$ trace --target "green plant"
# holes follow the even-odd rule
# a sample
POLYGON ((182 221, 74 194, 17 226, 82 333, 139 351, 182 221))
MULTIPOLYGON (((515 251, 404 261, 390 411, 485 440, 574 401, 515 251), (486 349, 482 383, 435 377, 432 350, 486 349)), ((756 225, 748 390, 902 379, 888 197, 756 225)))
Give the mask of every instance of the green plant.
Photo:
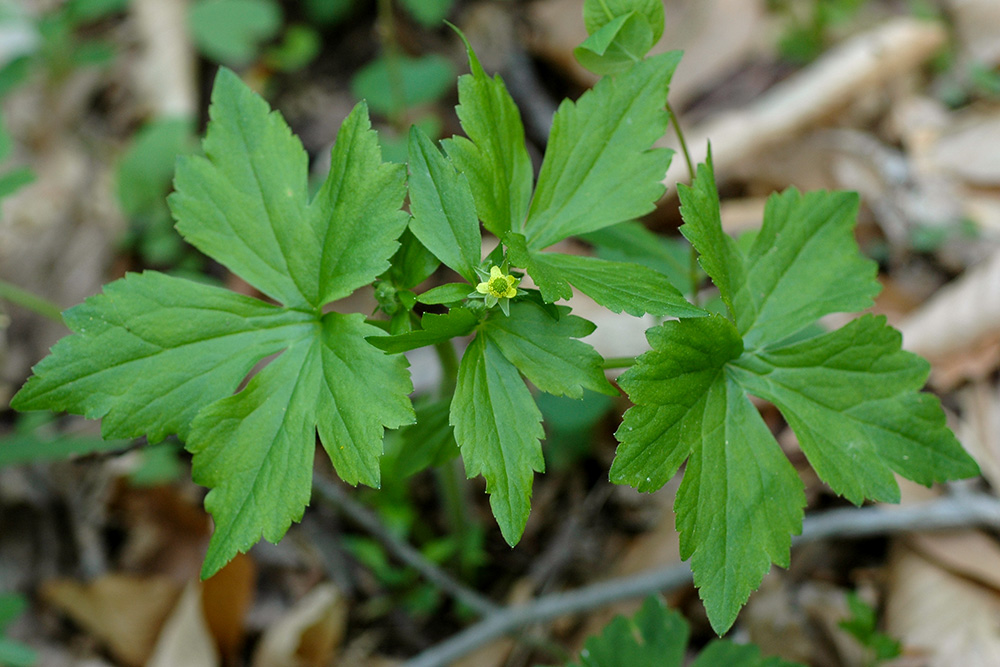
POLYGON ((875 609, 860 598, 853 590, 848 594, 847 599, 850 616, 839 623, 840 627, 851 635, 864 647, 869 651, 871 655, 868 665, 874 666, 883 661, 899 657, 902 653, 902 648, 899 641, 877 630, 877 617, 875 609))
MULTIPOLYGON (((566 667, 679 667, 684 666, 690 628, 681 614, 668 608, 658 597, 649 597, 633 618, 617 616, 606 626, 600 635, 588 638, 577 663, 568 663, 566 667)), ((802 667, 797 663, 791 663, 776 657, 763 658, 760 654, 760 649, 752 644, 738 644, 725 640, 714 640, 705 647, 690 666, 698 667, 802 667)))
MULTIPOLYGON (((11 640, 0 634, 0 665, 4 665, 8 667, 31 667, 37 663, 38 657, 35 650, 19 642, 11 640)), ((23 596, 11 593, 0 594, 0 633, 5 629, 7 625, 23 613, 27 603, 23 596)))
MULTIPOLYGON (((432 344, 440 355, 449 422, 468 476, 484 475, 499 530, 511 545, 518 543, 528 518, 534 473, 543 470, 541 412, 525 379, 541 392, 580 399, 585 389, 614 395, 605 367, 632 366, 617 380, 633 402, 616 434, 620 441, 611 480, 652 492, 688 464, 675 504, 683 558, 689 559, 713 628, 724 633, 772 563, 788 565, 791 535, 800 531, 805 501, 802 483, 747 395, 768 399, 782 411, 819 476, 851 502, 899 500, 894 471, 924 484, 978 472, 949 430, 936 397, 919 392, 928 374, 928 363, 900 349, 900 337, 881 317, 865 316, 829 333, 815 333, 815 322, 828 313, 866 309, 879 289, 874 263, 861 257, 852 234, 858 199, 853 193, 787 191, 770 199, 760 233, 738 244, 722 231, 711 159, 681 191, 683 232, 721 296, 723 315, 690 304, 665 275, 641 264, 544 251, 555 243, 634 219, 653 210, 672 152, 650 147, 667 129, 666 96, 679 53, 645 57, 644 47, 663 27, 659 0, 588 0, 584 5, 591 33, 608 32, 588 45, 588 63, 602 71, 615 70, 577 100, 560 104, 536 183, 518 111, 500 77, 489 77, 469 46, 470 74, 460 77, 458 116, 466 135, 435 143, 415 127, 409 136, 409 216, 400 209, 407 189, 405 167, 383 163, 362 102, 342 124, 327 179, 311 202, 307 193, 307 157, 283 119, 227 69, 216 78, 203 157, 181 158, 169 202, 180 234, 280 305, 152 272, 128 275, 64 314, 74 334, 59 342, 11 403, 17 410, 59 409, 101 419, 105 437, 147 436, 152 443, 176 432, 193 454, 193 479, 212 489, 204 501, 216 524, 202 573, 207 576, 260 539, 279 540, 308 504, 316 431, 338 475, 349 484, 379 485, 383 430, 415 422, 404 351, 432 344), (571 296, 574 287, 612 311, 677 317, 646 332, 652 349, 637 359, 606 361, 581 339, 595 327, 556 302, 571 296), (327 305, 374 281, 383 320, 336 312, 327 305), (419 294, 412 291, 441 261, 462 279, 419 294), (503 242, 482 259, 480 224, 503 242), (458 360, 452 338, 474 336, 458 360), (238 391, 256 363, 278 353, 238 391), (636 20, 647 21, 646 30, 625 29, 636 20), (525 270, 538 288, 521 285, 525 270)), ((455 451, 444 436, 418 462, 441 461, 455 451)), ((689 270, 693 294, 702 274, 689 270)))

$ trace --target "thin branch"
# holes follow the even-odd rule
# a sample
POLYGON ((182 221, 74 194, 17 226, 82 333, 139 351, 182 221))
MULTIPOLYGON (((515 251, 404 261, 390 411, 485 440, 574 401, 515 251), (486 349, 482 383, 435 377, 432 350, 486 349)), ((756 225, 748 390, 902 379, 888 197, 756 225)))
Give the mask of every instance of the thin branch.
MULTIPOLYGON (((690 583, 691 573, 687 562, 595 584, 573 591, 540 597, 529 603, 507 607, 406 662, 404 667, 443 667, 492 640, 527 625, 589 610, 615 602, 679 588, 690 583)), ((891 508, 880 506, 835 510, 805 518, 802 535, 793 538, 793 546, 829 538, 852 538, 917 531, 937 530, 984 526, 1000 528, 1000 500, 984 494, 962 494, 916 505, 891 508)))
POLYGON ((321 500, 340 512, 351 521, 363 529, 380 542, 387 552, 422 575, 427 580, 443 591, 483 616, 489 616, 500 612, 501 607, 479 593, 463 584, 423 556, 417 549, 393 535, 373 512, 354 500, 337 484, 314 474, 313 488, 321 500))

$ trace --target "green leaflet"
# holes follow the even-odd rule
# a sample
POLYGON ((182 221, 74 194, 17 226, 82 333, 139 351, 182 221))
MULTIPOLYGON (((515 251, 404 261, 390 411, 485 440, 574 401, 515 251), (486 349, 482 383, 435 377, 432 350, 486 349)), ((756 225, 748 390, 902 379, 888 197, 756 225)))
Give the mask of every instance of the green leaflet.
POLYGON ((654 45, 661 38, 665 24, 665 15, 662 0, 585 0, 583 10, 584 21, 588 34, 593 35, 618 17, 634 12, 641 17, 649 27, 652 33, 652 41, 654 45))
POLYGON ((735 313, 733 302, 735 293, 746 281, 746 269, 744 259, 735 241, 722 230, 719 199, 714 177, 712 158, 710 152, 706 164, 698 165, 696 178, 690 186, 683 184, 678 184, 678 195, 682 205, 680 211, 685 223, 680 230, 699 254, 699 263, 715 284, 731 315, 735 313))
POLYGON ((467 348, 459 367, 456 388, 451 407, 450 417, 469 478, 481 474, 485 477, 492 510, 506 541, 513 546, 519 541, 529 515, 533 472, 544 472, 544 461, 539 440, 545 436, 541 423, 542 416, 516 368, 503 355, 495 343, 480 333, 467 348))
POLYGON ((236 553, 245 551, 262 537, 274 543, 284 535, 292 521, 299 521, 310 496, 316 430, 339 476, 350 484, 364 483, 378 488, 383 427, 393 428, 414 421, 407 394, 413 389, 405 372, 405 357, 386 357, 366 343, 363 337, 380 333, 377 328, 363 323, 363 316, 329 313, 323 317, 320 334, 291 346, 253 378, 243 392, 214 403, 201 412, 193 424, 189 441, 196 483, 212 488, 205 501, 217 524, 202 571, 204 577, 212 576, 236 553))
POLYGON ((485 323, 483 330, 504 356, 539 389, 551 394, 582 398, 584 388, 612 395, 618 391, 606 380, 602 367, 602 358, 590 345, 573 339, 585 337, 594 331, 596 326, 584 319, 571 315, 568 307, 559 307, 560 317, 556 321, 539 306, 529 301, 511 304, 510 316, 493 316, 485 323))
POLYGON ((358 104, 340 128, 342 135, 333 148, 331 172, 312 205, 308 202, 307 155, 280 115, 271 112, 266 102, 247 88, 233 72, 223 68, 218 72, 210 109, 211 122, 203 145, 206 157, 187 156, 178 160, 174 194, 168 199, 180 232, 191 243, 288 308, 314 308, 347 295, 386 270, 408 217, 397 206, 405 194, 403 166, 383 164, 364 104, 358 104))
POLYGON ((650 57, 614 78, 602 79, 576 102, 564 101, 556 113, 534 195, 523 232, 531 249, 539 250, 569 236, 588 232, 649 213, 665 190, 661 182, 673 153, 666 149, 650 149, 651 145, 663 135, 667 126, 667 115, 664 109, 670 79, 680 59, 680 51, 650 57))
POLYGON ((104 437, 134 437, 145 433, 152 442, 176 432, 194 454, 194 479, 213 488, 205 500, 216 526, 202 572, 207 577, 262 537, 277 541, 307 505, 317 432, 338 474, 348 483, 378 485, 383 431, 414 420, 408 396, 412 389, 403 357, 389 358, 364 340, 382 333, 359 315, 323 314, 323 305, 369 283, 386 268, 408 219, 400 209, 404 194, 403 167, 384 165, 363 104, 344 121, 333 150, 330 174, 313 202, 307 201, 305 152, 282 119, 228 70, 219 71, 204 145, 206 157, 184 157, 179 163, 171 206, 183 236, 285 306, 278 307, 224 290, 154 273, 127 276, 64 315, 74 334, 59 342, 11 403, 15 408, 64 410, 103 420, 104 437), (239 393, 233 393, 256 363, 279 352, 239 393))
POLYGON ((899 502, 899 492, 892 471, 923 484, 976 475, 978 470, 946 425, 937 397, 919 392, 929 374, 929 366, 922 358, 901 349, 901 335, 885 323, 885 317, 868 316, 855 320, 839 330, 789 345, 760 351, 738 362, 737 377, 746 390, 777 405, 799 438, 800 444, 817 473, 833 490, 859 505, 865 498, 886 502, 899 502))
POLYGON ((525 145, 524 131, 519 112, 499 75, 492 78, 487 76, 470 46, 466 41, 472 74, 460 76, 458 86, 459 104, 455 111, 468 138, 458 136, 442 141, 448 156, 459 172, 465 175, 473 194, 478 215, 487 229, 500 238, 508 230, 521 231, 531 194, 533 170, 525 145))
POLYGON ((424 314, 421 319, 421 329, 392 336, 375 336, 368 339, 370 344, 390 354, 394 354, 450 340, 455 337, 462 336, 470 333, 478 322, 479 317, 467 308, 453 308, 446 314, 441 315, 430 313, 424 314))
POLYGON ((863 317, 834 332, 809 338, 791 337, 827 313, 865 307, 878 290, 873 263, 861 257, 851 231, 858 197, 847 193, 798 193, 794 189, 770 199, 762 228, 746 256, 721 230, 717 199, 710 165, 700 167, 696 182, 681 191, 686 235, 701 254, 701 264, 717 284, 735 322, 718 316, 667 323, 646 333, 652 349, 618 380, 634 403, 616 434, 621 442, 611 477, 647 492, 660 487, 689 459, 676 502, 682 557, 691 557, 694 576, 714 628, 724 632, 772 562, 787 564, 790 534, 800 530, 803 500, 801 484, 746 395, 750 393, 773 402, 787 419, 819 476, 851 501, 898 499, 893 471, 924 484, 977 474, 977 467, 946 428, 937 398, 919 392, 929 372, 926 362, 900 349, 900 336, 880 318, 863 317))
POLYGON ((690 264, 690 248, 684 240, 664 237, 649 230, 639 222, 627 221, 581 236, 582 240, 586 241, 594 246, 597 257, 611 261, 621 261, 640 264, 666 276, 672 285, 682 293, 691 289, 690 264))
MULTIPOLYGON (((600 635, 589 638, 586 642, 578 663, 568 664, 568 667, 681 667, 685 662, 690 632, 689 626, 681 614, 669 608, 657 597, 648 597, 634 617, 616 616, 604 629, 600 635)), ((802 667, 796 663, 789 663, 776 657, 762 658, 758 647, 751 644, 738 644, 725 640, 715 640, 704 648, 691 667, 802 667)))
POLYGON ((410 130, 409 147, 409 190, 412 218, 409 227, 414 234, 435 256, 472 284, 478 282, 474 269, 479 265, 481 257, 481 241, 478 219, 471 189, 465 176, 456 172, 451 163, 445 158, 427 135, 415 126, 410 130))
POLYGON ((619 383, 637 405, 628 410, 616 435, 621 443, 611 470, 612 479, 644 491, 656 490, 673 476, 685 459, 690 459, 675 503, 682 558, 691 558, 694 577, 714 628, 721 633, 732 624, 740 608, 774 561, 788 566, 791 533, 799 531, 805 499, 801 482, 754 407, 727 370, 727 365, 742 353, 742 343, 731 323, 716 315, 703 318, 668 322, 647 332, 652 350, 641 357, 635 366, 619 378, 619 383))
POLYGON ((124 439, 145 435, 154 443, 175 432, 185 439, 190 422, 203 406, 231 394, 258 360, 310 335, 312 318, 307 313, 281 309, 226 290, 152 272, 129 275, 104 287, 104 292, 65 312, 64 321, 75 334, 59 341, 48 356, 33 368, 34 374, 10 403, 16 410, 64 410, 93 419, 102 418, 102 437, 124 439))
POLYGON ((615 74, 624 70, 642 59, 653 45, 653 32, 646 18, 633 11, 617 17, 600 28, 574 50, 574 55, 583 66, 596 74, 605 75, 615 74))
POLYGON ((637 317, 647 313, 660 316, 697 317, 705 315, 704 311, 688 303, 666 276, 642 265, 624 262, 616 262, 585 256, 527 251, 522 237, 510 234, 505 237, 513 261, 525 267, 547 301, 572 298, 570 284, 616 314, 624 311, 637 317))

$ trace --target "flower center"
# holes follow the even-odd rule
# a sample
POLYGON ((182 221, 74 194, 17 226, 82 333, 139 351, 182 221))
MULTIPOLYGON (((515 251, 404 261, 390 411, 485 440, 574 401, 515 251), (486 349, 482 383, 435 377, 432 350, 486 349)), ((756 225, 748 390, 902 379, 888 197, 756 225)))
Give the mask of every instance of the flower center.
POLYGON ((491 295, 498 298, 503 297, 507 292, 509 287, 508 282, 504 277, 500 277, 489 280, 488 289, 491 295))

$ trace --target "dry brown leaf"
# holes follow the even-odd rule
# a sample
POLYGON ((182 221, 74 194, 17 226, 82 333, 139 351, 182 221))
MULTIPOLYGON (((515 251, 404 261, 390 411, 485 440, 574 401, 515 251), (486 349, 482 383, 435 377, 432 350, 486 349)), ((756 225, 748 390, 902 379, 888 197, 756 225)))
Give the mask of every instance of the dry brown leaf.
POLYGON ((961 407, 962 419, 957 432, 959 439, 979 465, 983 476, 995 490, 1000 488, 1000 388, 989 382, 979 380, 973 382, 957 394, 961 407))
POLYGON ((345 636, 348 610, 346 601, 336 586, 331 583, 321 583, 300 600, 280 619, 265 631, 254 655, 253 667, 322 667, 331 663, 345 636))
POLYGON ((234 661, 239 654, 243 640, 245 619, 253 601, 257 576, 257 569, 253 559, 245 554, 238 554, 217 573, 202 583, 201 602, 206 622, 222 656, 228 661, 234 661))
POLYGON ((1000 547, 994 539, 979 531, 970 530, 965 531, 915 534, 904 538, 907 546, 927 559, 955 574, 983 584, 1000 592, 1000 547))
POLYGON ((996 335, 1000 330, 1000 251, 996 251, 991 258, 972 268, 962 276, 940 290, 922 307, 900 324, 904 347, 934 361, 965 350, 982 338, 996 335))
POLYGON ((995 0, 948 0, 951 17, 956 26, 959 38, 955 41, 968 61, 991 65, 1000 64, 1000 4, 995 0))
MULTIPOLYGON (((893 20, 869 32, 857 36, 825 54, 818 61, 777 85, 744 109, 715 116, 687 132, 693 160, 700 163, 706 159, 708 140, 712 141, 713 157, 717 174, 723 175, 735 166, 782 142, 797 138, 802 131, 841 111, 860 96, 879 88, 922 65, 945 42, 946 34, 941 25, 906 17, 893 20)), ((687 170, 683 160, 674 160, 663 182, 669 188, 688 179, 687 170)))
POLYGON ((890 580, 886 610, 887 633, 902 641, 906 655, 926 655, 928 667, 994 667, 1000 663, 1000 597, 992 590, 954 574, 927 560, 901 544, 896 544, 890 559, 889 570, 890 580))
POLYGON ((42 599, 68 616, 76 623, 102 642, 117 659, 128 665, 143 665, 149 657, 165 620, 175 605, 181 588, 167 577, 137 577, 110 573, 87 584, 65 579, 46 582, 40 589, 42 599))
POLYGON ((202 585, 196 581, 191 581, 185 588, 181 597, 170 616, 165 623, 146 667, 217 667, 220 663, 218 652, 207 624, 202 608, 202 585))
MULTIPOLYGON (((938 168, 955 176, 968 183, 981 186, 995 186, 1000 184, 1000 110, 984 113, 976 111, 954 118, 953 123, 938 139, 931 150, 929 158, 938 168)), ((1000 31, 995 39, 1000 43, 1000 31)))

